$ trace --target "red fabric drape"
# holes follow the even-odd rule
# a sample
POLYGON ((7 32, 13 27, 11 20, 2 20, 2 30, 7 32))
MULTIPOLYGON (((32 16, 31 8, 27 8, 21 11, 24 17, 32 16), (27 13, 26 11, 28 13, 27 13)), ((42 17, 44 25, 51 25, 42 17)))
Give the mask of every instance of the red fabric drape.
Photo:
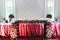
POLYGON ((19 23, 19 36, 30 36, 35 35, 33 36, 38 35, 43 35, 44 33, 43 28, 44 30, 44 28, 43 24, 38 24, 40 23, 36 24, 24 23, 19 23))

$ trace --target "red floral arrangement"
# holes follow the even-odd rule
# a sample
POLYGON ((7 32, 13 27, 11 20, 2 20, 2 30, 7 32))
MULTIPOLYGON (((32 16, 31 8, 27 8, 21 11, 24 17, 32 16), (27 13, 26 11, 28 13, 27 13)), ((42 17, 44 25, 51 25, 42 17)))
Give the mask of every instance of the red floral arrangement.
POLYGON ((14 39, 15 38, 17 37, 17 29, 16 28, 12 26, 10 29, 11 29, 10 33, 10 37, 14 39))

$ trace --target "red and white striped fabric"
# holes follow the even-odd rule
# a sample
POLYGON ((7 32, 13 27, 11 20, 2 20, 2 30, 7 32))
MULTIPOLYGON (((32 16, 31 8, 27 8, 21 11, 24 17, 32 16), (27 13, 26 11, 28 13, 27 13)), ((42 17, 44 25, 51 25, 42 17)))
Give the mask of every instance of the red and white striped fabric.
POLYGON ((53 36, 56 37, 56 23, 52 23, 52 26, 53 36))
POLYGON ((30 36, 35 35, 33 36, 39 35, 43 35, 44 34, 44 30, 42 29, 44 29, 44 25, 41 23, 19 23, 19 36, 30 36))
POLYGON ((0 34, 1 36, 5 36, 4 29, 4 28, 1 24, 0 27, 0 34))
POLYGON ((55 38, 56 36, 60 36, 60 23, 52 23, 52 29, 54 33, 55 38))
POLYGON ((0 35, 3 36, 9 36, 10 34, 10 28, 11 24, 6 23, 4 24, 0 24, 0 35))
POLYGON ((57 35, 58 36, 60 36, 60 23, 56 23, 57 35))

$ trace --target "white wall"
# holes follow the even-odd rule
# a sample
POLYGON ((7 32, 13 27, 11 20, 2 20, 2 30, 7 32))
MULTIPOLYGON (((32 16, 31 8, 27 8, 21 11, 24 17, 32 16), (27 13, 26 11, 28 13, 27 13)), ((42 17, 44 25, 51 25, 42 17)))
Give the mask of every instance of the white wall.
POLYGON ((60 18, 60 0, 56 0, 55 3, 55 16, 56 18, 60 18))
POLYGON ((0 0, 0 19, 5 17, 5 9, 4 6, 5 8, 4 4, 4 0, 0 0))
POLYGON ((16 0, 16 8, 17 20, 18 18, 25 19, 39 19, 44 17, 45 13, 45 0, 16 0))
MULTIPOLYGON (((34 18, 39 19, 45 17, 44 15, 46 15, 44 14, 48 12, 46 11, 45 6, 46 6, 45 3, 46 0, 17 0, 15 1, 16 3, 16 12, 17 16, 16 14, 18 20, 18 18, 27 19, 28 18, 29 19, 33 19, 34 18)), ((55 17, 58 17, 56 18, 60 17, 60 7, 59 3, 60 5, 60 0, 55 0, 55 17)), ((6 0, 0 0, 0 18, 1 18, 5 17, 5 8, 4 1, 6 0)))

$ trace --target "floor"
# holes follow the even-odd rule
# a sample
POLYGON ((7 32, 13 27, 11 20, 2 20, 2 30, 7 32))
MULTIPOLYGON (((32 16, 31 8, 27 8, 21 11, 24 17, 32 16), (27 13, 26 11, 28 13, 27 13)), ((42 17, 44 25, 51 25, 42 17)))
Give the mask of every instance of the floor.
MULTIPOLYGON (((16 38, 16 40, 60 40, 60 37, 53 38, 49 39, 40 37, 18 37, 20 38, 16 38)), ((0 37, 0 40, 12 40, 8 37, 0 37)))

